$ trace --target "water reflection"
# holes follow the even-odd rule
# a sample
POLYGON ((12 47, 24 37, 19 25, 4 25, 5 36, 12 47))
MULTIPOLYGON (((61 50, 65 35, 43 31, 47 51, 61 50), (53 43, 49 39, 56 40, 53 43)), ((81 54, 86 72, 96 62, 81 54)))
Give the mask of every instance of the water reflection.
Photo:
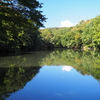
POLYGON ((19 68, 15 67, 17 68, 10 67, 12 68, 0 68, 0 100, 5 100, 7 98, 13 93, 19 90, 23 89, 23 88, 26 84, 27 82, 31 81, 34 76, 35 78, 35 75, 40 71, 38 70, 42 67, 31 67, 19 68))
POLYGON ((71 66, 77 70, 80 74, 85 75, 91 75, 96 79, 99 81, 100 81, 100 53, 91 51, 85 52, 81 52, 70 50, 63 50, 61 51, 57 50, 55 51, 54 51, 45 57, 43 61, 42 59, 42 65, 65 65, 63 66, 67 65, 67 66, 66 68, 65 66, 62 70, 70 71, 72 68, 70 67, 67 67, 69 66, 71 66))
POLYGON ((62 71, 68 71, 68 72, 72 70, 74 68, 70 66, 62 66, 62 71))
POLYGON ((36 66, 34 67, 38 66, 42 66, 40 65, 41 61, 42 59, 43 61, 43 58, 47 56, 47 55, 51 53, 51 51, 46 51, 42 52, 44 51, 41 51, 37 52, 33 52, 27 53, 20 55, 8 56, 0 57, 0 67, 31 67, 29 66, 33 67, 36 66))
POLYGON ((86 75, 84 76, 80 74, 74 69, 73 68, 70 72, 62 71, 62 67, 60 66, 45 66, 40 69, 40 71, 33 80, 28 83, 23 90, 16 93, 17 94, 12 94, 8 100, 68 100, 95 100, 95 99, 99 100, 100 96, 100 86, 94 78, 89 75, 89 76, 86 75))
POLYGON ((10 56, 4 57, 0 57, 0 67, 29 67, 49 65, 58 65, 63 66, 62 70, 70 71, 72 68, 67 66, 71 66, 77 70, 80 74, 85 75, 92 75, 95 79, 100 80, 100 53, 91 51, 89 52, 81 52, 70 50, 64 50, 60 49, 62 50, 46 51, 34 52, 22 55, 16 56, 10 56))
MULTIPOLYGON (((53 79, 52 72, 54 70, 55 70, 55 74, 57 73, 58 67, 61 67, 61 69, 65 74, 65 71, 70 72, 74 69, 79 73, 82 75, 89 75, 93 77, 97 80, 100 81, 100 53, 96 52, 91 52, 93 51, 87 52, 81 52, 70 50, 53 50, 55 51, 34 52, 27 54, 23 55, 13 56, 0 57, 0 100, 4 100, 10 96, 11 94, 24 88, 27 83, 28 82, 32 80, 39 71, 41 67, 38 66, 42 66, 46 65, 51 66, 59 66, 57 67, 50 72, 50 74, 52 77, 51 79, 53 79)), ((48 70, 48 73, 46 69, 43 70, 45 70, 44 74, 46 74, 43 76, 41 75, 42 78, 48 74, 49 72, 48 70)), ((46 77, 45 79, 47 80, 48 78, 46 77)), ((54 80, 50 80, 53 81, 55 81, 54 80)), ((60 74, 59 71, 58 73, 60 74)), ((46 83, 45 85, 47 85, 46 83)), ((57 95, 59 95, 58 93, 57 95)))

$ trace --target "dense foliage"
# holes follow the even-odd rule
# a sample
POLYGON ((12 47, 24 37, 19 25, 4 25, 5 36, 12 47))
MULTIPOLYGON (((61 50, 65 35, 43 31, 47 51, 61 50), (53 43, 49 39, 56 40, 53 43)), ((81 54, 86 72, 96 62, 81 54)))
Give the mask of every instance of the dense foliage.
POLYGON ((100 16, 96 16, 98 17, 85 21, 83 20, 79 22, 76 26, 72 27, 66 27, 62 28, 58 27, 59 28, 55 27, 57 28, 49 28, 40 30, 41 34, 42 33, 41 35, 43 40, 47 42, 52 44, 55 47, 61 47, 72 48, 79 49, 77 48, 86 49, 99 49, 100 47, 100 16))
POLYGON ((43 27, 43 23, 46 19, 44 15, 42 15, 42 11, 38 11, 40 10, 38 9, 42 7, 42 4, 35 0, 0 0, 0 51, 7 52, 16 52, 22 50, 29 49, 33 49, 33 50, 37 48, 38 45, 38 43, 40 47, 40 38, 38 30, 39 27, 43 27))

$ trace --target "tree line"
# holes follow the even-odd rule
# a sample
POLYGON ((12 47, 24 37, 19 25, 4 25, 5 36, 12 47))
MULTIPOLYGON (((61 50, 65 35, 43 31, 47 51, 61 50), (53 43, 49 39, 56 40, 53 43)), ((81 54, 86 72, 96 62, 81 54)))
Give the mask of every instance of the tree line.
POLYGON ((47 18, 43 15, 41 10, 38 10, 42 8, 42 3, 40 3, 36 0, 0 0, 0 52, 16 52, 32 50, 39 50, 44 49, 59 48, 86 49, 94 49, 92 50, 100 49, 100 27, 99 29, 100 23, 100 16, 98 16, 95 18, 85 21, 83 20, 79 22, 76 26, 72 27, 62 27, 64 28, 59 27, 43 29, 40 29, 40 27, 44 27, 43 22, 45 22, 47 18))
POLYGON ((76 26, 72 27, 62 27, 64 28, 60 27, 50 28, 42 29, 39 31, 43 34, 40 34, 42 38, 42 40, 43 40, 48 44, 46 45, 50 45, 50 44, 55 47, 64 47, 68 48, 81 49, 88 50, 86 49, 91 49, 95 50, 100 49, 100 16, 96 16, 98 17, 88 20, 85 21, 85 20, 80 21, 76 26))

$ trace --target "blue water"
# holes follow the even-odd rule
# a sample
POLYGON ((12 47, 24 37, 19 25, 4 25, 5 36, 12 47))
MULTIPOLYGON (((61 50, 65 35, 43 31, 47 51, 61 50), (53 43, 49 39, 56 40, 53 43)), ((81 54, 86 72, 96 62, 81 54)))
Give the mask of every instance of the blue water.
POLYGON ((39 71, 34 78, 25 85, 24 88, 16 92, 11 94, 9 98, 5 99, 8 100, 100 100, 100 86, 99 82, 90 75, 83 75, 81 74, 72 67, 70 66, 42 66, 39 71))

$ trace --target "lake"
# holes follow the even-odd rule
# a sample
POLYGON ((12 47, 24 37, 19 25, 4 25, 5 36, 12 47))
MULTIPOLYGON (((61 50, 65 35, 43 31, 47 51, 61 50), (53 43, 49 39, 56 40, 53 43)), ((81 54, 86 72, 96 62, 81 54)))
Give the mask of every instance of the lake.
POLYGON ((87 51, 82 51, 84 52, 78 51, 60 49, 57 49, 53 51, 44 51, 28 52, 21 55, 12 55, 0 57, 0 100, 99 100, 100 98, 100 54, 99 52, 87 51))

